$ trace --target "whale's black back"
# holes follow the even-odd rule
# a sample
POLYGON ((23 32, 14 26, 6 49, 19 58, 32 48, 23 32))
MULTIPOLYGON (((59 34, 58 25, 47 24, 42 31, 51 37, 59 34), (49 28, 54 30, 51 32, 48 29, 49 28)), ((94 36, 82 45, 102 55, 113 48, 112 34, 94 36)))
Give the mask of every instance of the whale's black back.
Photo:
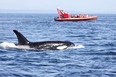
POLYGON ((67 46, 66 47, 66 48, 71 46, 75 46, 74 45, 72 42, 66 41, 44 41, 42 42, 31 42, 29 43, 30 47, 32 47, 33 49, 33 47, 37 49, 42 49, 46 50, 44 49, 48 50, 46 49, 53 50, 57 50, 58 48, 57 47, 67 46))
POLYGON ((17 35, 18 41, 18 45, 29 45, 31 48, 40 49, 46 50, 44 49, 48 50, 47 49, 51 50, 55 50, 60 49, 57 47, 64 47, 65 50, 67 47, 73 46, 75 45, 71 42, 67 41, 50 41, 36 42, 29 42, 21 33, 16 30, 13 30, 16 35, 17 35))

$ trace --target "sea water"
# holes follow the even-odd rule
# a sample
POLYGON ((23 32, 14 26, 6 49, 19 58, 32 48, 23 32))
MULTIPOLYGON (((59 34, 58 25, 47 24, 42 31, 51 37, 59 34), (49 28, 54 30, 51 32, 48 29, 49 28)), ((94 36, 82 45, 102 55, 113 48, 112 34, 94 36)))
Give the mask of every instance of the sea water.
POLYGON ((116 15, 114 14, 95 14, 98 16, 98 20, 94 21, 80 22, 58 22, 54 21, 54 17, 58 16, 56 15, 58 14, 0 14, 0 77, 116 77, 116 25, 116 15), (64 50, 28 50, 28 46, 27 48, 17 49, 16 45, 18 42, 16 35, 13 32, 14 28, 20 32, 29 40, 33 42, 44 41, 70 41, 77 45, 77 46, 64 50))

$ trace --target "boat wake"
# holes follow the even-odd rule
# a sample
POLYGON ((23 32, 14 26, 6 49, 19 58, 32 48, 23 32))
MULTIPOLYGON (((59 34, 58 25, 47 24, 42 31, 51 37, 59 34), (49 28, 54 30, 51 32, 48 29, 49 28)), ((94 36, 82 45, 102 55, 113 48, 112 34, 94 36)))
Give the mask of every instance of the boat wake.
MULTIPOLYGON (((7 42, 3 42, 1 43, 0 44, 0 48, 3 49, 15 49, 28 50, 36 50, 38 49, 30 48, 30 47, 26 45, 20 46, 15 45, 14 43, 7 42)), ((77 45, 73 46, 68 48, 69 49, 76 49, 85 48, 84 45, 77 45)))

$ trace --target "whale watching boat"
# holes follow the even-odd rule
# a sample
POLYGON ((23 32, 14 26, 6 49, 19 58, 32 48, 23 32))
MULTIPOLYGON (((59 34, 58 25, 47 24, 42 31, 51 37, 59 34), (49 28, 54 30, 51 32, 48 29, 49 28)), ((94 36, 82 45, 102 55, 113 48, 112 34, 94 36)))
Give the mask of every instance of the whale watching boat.
POLYGON ((55 17, 54 20, 57 21, 93 21, 97 20, 98 17, 97 16, 93 16, 83 15, 72 15, 63 11, 64 10, 57 9, 58 15, 58 17, 55 17))

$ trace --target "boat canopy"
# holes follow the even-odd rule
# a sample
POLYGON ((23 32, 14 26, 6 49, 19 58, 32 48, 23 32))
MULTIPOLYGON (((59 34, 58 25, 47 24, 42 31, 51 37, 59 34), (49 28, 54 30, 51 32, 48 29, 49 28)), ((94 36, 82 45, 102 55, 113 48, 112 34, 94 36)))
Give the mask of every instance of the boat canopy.
POLYGON ((61 18, 71 18, 71 14, 64 12, 64 11, 57 8, 58 14, 60 19, 61 18))

